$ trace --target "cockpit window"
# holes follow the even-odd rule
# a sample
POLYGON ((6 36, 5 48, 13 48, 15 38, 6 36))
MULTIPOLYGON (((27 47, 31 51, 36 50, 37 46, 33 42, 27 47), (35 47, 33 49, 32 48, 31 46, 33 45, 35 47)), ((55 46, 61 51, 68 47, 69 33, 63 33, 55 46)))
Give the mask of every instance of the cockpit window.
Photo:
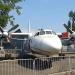
POLYGON ((57 34, 53 31, 52 30, 52 34, 56 34, 55 35, 57 34))
POLYGON ((46 33, 43 31, 39 31, 41 32, 38 32, 34 35, 36 36, 40 35, 44 35, 46 33))
POLYGON ((39 32, 38 32, 34 35, 37 36, 39 35, 39 32))
POLYGON ((51 31, 46 31, 46 34, 51 34, 51 31))
POLYGON ((41 31, 39 32, 38 32, 34 35, 36 36, 48 34, 52 34, 56 35, 57 34, 53 31, 41 31))
POLYGON ((46 33, 44 31, 40 31, 39 34, 40 35, 44 35, 46 33))
POLYGON ((57 34, 53 31, 46 31, 46 34, 52 34, 56 35, 57 34))

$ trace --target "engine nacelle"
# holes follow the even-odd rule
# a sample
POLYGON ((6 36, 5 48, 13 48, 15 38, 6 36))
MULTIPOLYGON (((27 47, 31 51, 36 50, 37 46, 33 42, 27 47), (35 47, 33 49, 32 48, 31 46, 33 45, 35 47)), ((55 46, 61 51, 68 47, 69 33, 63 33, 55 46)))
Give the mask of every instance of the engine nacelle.
POLYGON ((75 32, 73 32, 70 36, 75 39, 75 32))

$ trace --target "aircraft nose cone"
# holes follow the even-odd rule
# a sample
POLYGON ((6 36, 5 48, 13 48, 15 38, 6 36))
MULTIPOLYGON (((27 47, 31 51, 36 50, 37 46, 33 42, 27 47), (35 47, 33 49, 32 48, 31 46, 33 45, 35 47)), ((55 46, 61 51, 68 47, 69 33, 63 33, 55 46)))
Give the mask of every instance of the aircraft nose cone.
POLYGON ((61 40, 54 40, 54 44, 52 44, 52 48, 53 47, 57 50, 61 50, 62 49, 62 45, 61 40))
POLYGON ((50 50, 61 50, 62 48, 62 44, 60 39, 59 38, 57 39, 53 38, 55 39, 46 39, 43 41, 44 45, 42 45, 46 48, 43 49, 50 50))

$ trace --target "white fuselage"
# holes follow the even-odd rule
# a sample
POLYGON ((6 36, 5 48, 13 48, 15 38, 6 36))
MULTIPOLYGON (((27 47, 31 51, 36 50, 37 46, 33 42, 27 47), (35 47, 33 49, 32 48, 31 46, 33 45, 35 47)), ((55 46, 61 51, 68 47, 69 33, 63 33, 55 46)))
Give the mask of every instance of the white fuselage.
POLYGON ((30 39, 30 49, 37 53, 47 55, 52 55, 58 53, 59 53, 60 49, 61 51, 62 45, 60 38, 55 34, 50 33, 52 34, 46 34, 46 32, 45 30, 45 34, 41 35, 40 34, 36 36, 32 36, 30 39))

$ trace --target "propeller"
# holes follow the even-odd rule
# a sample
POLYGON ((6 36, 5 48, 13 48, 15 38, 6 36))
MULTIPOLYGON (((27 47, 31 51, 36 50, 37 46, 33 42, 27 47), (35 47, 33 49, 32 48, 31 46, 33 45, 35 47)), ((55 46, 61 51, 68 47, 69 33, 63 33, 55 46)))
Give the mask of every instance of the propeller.
POLYGON ((16 33, 18 32, 21 33, 21 30, 19 29, 14 32, 16 33))
POLYGON ((75 32, 70 29, 65 23, 64 26, 67 30, 69 33, 70 31, 70 38, 67 40, 70 41, 72 44, 74 42, 75 36, 75 32))
POLYGON ((18 24, 12 27, 12 28, 8 30, 8 32, 12 32, 11 31, 16 29, 19 25, 18 24))
POLYGON ((3 33, 4 32, 1 26, 0 27, 0 31, 3 33))
POLYGON ((69 32, 72 34, 73 32, 65 23, 64 26, 67 30, 69 32))
POLYGON ((10 32, 16 29, 19 25, 18 24, 12 27, 12 28, 7 31, 4 31, 2 27, 0 25, 0 30, 2 34, 1 35, 1 39, 2 39, 7 42, 10 42, 10 38, 11 38, 10 32))
POLYGON ((71 38, 75 38, 75 32, 70 29, 65 23, 64 26, 67 30, 69 33, 70 31, 71 37, 71 38))

